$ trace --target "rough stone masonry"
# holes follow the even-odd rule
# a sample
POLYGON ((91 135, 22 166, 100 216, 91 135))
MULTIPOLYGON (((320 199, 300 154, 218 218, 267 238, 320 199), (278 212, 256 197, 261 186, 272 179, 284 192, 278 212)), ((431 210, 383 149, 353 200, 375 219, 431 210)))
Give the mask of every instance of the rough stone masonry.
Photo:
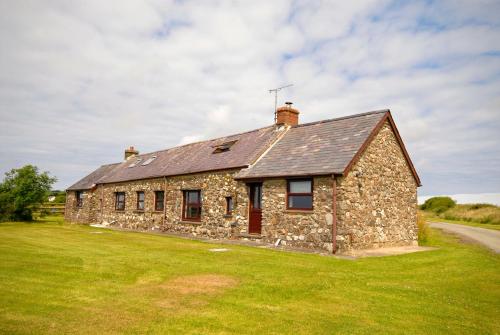
POLYGON ((272 126, 226 137, 141 155, 132 147, 126 150, 127 159, 122 162, 103 166, 67 189, 66 221, 89 224, 96 223, 143 231, 162 231, 183 235, 219 239, 250 239, 289 247, 336 252, 390 246, 415 245, 417 241, 417 191, 420 181, 388 110, 373 112, 306 124, 298 124, 298 111, 289 105, 278 109, 277 123, 272 126), (117 204, 123 195, 124 205, 117 204), (295 186, 302 188, 298 193, 294 191, 295 186), (300 203, 300 208, 295 208, 293 203, 300 203))

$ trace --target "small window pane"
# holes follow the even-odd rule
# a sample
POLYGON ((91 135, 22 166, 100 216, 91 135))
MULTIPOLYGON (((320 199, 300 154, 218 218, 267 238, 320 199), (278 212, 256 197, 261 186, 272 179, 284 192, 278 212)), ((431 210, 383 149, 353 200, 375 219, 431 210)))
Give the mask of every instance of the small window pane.
POLYGON ((303 181, 290 181, 289 184, 289 192, 292 193, 310 193, 312 192, 311 187, 311 182, 310 180, 307 180, 303 181))
POLYGON ((199 220, 201 215, 201 198, 200 191, 184 191, 184 218, 192 220, 199 220))
POLYGON ((162 211, 164 208, 164 191, 156 191, 155 194, 155 210, 158 211, 162 211))
POLYGON ((233 201, 232 197, 226 197, 226 214, 231 214, 233 210, 233 201))
POLYGON ((118 192, 117 194, 116 192, 115 209, 118 210, 124 210, 125 208, 125 193, 123 192, 118 192))
POLYGON ((312 209, 312 196, 306 195, 302 196, 298 196, 290 195, 289 198, 289 205, 288 203, 289 208, 312 209))
POLYGON ((188 203, 198 203, 199 201, 199 193, 195 191, 194 191, 189 192, 188 190, 188 203))
POLYGON ((77 191, 76 193, 77 207, 82 207, 83 205, 83 192, 81 191, 77 191))
POLYGON ((252 204, 254 209, 261 209, 262 186, 260 185, 255 185, 254 188, 253 200, 252 204))
POLYGON ((199 217, 199 208, 197 207, 192 206, 188 206, 186 216, 188 218, 195 218, 199 217))

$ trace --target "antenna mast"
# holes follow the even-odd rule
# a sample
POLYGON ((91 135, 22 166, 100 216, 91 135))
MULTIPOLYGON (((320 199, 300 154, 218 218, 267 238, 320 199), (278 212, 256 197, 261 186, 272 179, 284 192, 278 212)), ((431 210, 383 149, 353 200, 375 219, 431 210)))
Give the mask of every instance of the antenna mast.
POLYGON ((293 86, 293 84, 289 84, 284 86, 272 89, 269 89, 269 93, 274 93, 275 97, 275 106, 274 117, 274 121, 276 124, 277 114, 277 104, 278 92, 285 88, 293 86))

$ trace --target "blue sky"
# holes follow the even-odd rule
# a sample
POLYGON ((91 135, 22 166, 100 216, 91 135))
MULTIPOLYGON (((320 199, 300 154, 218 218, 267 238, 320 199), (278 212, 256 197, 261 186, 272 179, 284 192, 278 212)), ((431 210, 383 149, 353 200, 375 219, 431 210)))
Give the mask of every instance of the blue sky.
POLYGON ((0 9, 0 173, 30 163, 59 177, 57 187, 63 189, 102 164, 120 161, 125 147, 132 145, 145 152, 261 127, 273 123, 273 101, 268 89, 291 82, 295 85, 280 94, 280 103, 290 99, 301 112, 301 123, 385 108, 390 108, 424 185, 419 191, 420 195, 433 194, 500 192, 500 1, 119 1, 1 1, 0 9))

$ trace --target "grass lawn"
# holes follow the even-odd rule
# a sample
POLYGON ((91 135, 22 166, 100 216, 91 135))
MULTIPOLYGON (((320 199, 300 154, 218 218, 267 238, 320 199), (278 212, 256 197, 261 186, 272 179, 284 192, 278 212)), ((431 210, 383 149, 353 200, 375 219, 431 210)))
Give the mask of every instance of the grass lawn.
POLYGON ((453 220, 445 219, 425 212, 424 216, 426 221, 429 222, 442 222, 458 224, 488 229, 496 230, 500 230, 500 225, 496 224, 488 224, 484 223, 474 222, 459 220, 453 220))
POLYGON ((478 246, 458 243, 455 238, 431 229, 428 245, 439 246, 439 250, 390 257, 363 259, 353 261, 310 254, 292 253, 241 246, 223 246, 232 250, 225 252, 210 252, 209 249, 222 246, 202 242, 142 233, 113 231, 47 220, 41 223, 0 223, 0 334, 55 334, 72 333, 95 334, 112 333, 241 334, 500 334, 500 256, 478 246))

